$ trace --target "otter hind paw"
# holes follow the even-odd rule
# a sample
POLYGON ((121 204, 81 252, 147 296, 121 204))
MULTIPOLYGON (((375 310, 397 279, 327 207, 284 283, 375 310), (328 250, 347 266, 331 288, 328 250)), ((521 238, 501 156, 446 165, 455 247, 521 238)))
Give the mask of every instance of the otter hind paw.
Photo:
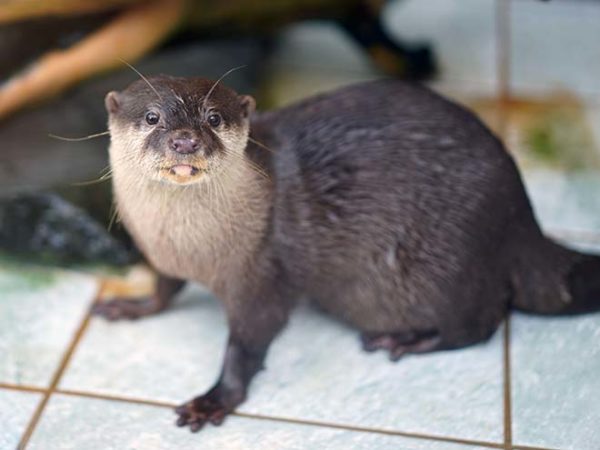
POLYGON ((389 351, 389 356, 390 360, 395 361, 399 360, 403 355, 411 353, 415 354, 431 352, 440 349, 441 337, 436 331, 429 331, 428 332, 416 333, 412 332, 406 333, 362 333, 361 338, 364 351, 373 352, 377 350, 384 350, 389 351))
POLYGON ((117 298, 107 301, 103 301, 94 305, 92 309, 92 314, 100 316, 110 321, 125 320, 133 320, 159 312, 162 308, 158 305, 156 300, 152 297, 143 297, 134 299, 121 298, 117 298))

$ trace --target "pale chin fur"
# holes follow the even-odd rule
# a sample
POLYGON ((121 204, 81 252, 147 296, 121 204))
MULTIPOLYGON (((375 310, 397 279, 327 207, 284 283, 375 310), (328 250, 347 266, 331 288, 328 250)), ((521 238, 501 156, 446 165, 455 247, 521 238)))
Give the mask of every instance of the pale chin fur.
POLYGON ((244 151, 247 133, 220 134, 223 143, 228 146, 229 154, 218 155, 214 166, 196 182, 183 185, 163 180, 156 182, 158 163, 151 158, 140 158, 139 149, 144 138, 140 133, 111 126, 111 140, 110 155, 115 199, 119 216, 134 237, 136 243, 155 268, 167 275, 198 281, 218 291, 220 269, 225 265, 233 268, 240 264, 258 246, 264 232, 269 211, 269 197, 271 193, 268 179, 256 173, 244 158, 244 151))

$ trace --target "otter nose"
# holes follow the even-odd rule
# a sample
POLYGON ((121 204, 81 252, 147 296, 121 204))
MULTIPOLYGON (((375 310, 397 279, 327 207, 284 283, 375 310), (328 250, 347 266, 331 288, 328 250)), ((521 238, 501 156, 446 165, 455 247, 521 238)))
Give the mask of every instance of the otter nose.
POLYGON ((198 143, 195 139, 185 138, 178 138, 171 140, 170 145, 171 149, 179 153, 184 154, 188 154, 195 153, 198 149, 198 143))

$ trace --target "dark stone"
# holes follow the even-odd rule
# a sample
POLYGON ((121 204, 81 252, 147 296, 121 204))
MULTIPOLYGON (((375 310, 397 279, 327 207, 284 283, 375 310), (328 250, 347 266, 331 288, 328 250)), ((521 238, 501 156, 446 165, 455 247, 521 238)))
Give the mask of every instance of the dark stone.
POLYGON ((100 263, 120 266, 131 263, 135 258, 135 254, 112 236, 83 210, 74 206, 53 193, 39 193, 35 194, 21 194, 0 200, 0 250, 26 256, 33 256, 39 259, 62 264, 81 263, 100 263))

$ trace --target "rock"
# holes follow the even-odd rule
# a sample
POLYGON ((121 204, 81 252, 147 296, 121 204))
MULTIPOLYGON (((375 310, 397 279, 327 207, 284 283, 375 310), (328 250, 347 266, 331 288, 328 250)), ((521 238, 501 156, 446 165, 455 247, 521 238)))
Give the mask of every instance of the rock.
POLYGON ((50 193, 37 193, 33 194, 20 194, 0 200, 0 250, 59 264, 86 263, 95 263, 122 266, 136 261, 136 253, 108 233, 106 229, 90 218, 85 211, 70 204, 57 195, 50 193))

